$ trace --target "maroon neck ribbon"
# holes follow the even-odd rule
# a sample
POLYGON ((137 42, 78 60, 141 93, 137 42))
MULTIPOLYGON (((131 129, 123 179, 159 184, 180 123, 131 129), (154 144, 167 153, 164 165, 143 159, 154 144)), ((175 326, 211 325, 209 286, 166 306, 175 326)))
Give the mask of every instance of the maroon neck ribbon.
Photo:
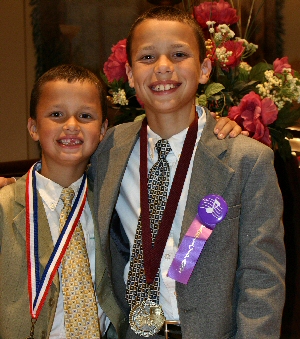
POLYGON ((198 129, 198 116, 195 111, 195 117, 193 121, 190 125, 185 139, 181 154, 170 191, 164 212, 154 244, 152 246, 152 238, 150 224, 150 217, 148 195, 148 178, 147 163, 148 159, 147 152, 147 147, 148 143, 147 136, 147 118, 143 120, 140 136, 140 187, 141 209, 142 233, 142 240, 145 272, 147 283, 151 284, 153 281, 159 268, 161 260, 168 237, 171 229, 183 187, 196 141, 198 129))

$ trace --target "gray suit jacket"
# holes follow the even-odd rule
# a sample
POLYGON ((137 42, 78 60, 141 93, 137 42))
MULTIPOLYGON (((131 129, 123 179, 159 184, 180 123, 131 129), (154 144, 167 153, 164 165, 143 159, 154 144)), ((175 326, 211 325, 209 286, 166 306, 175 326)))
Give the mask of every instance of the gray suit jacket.
MULTIPOLYGON (((0 190, 0 339, 25 338, 29 335, 31 325, 27 280, 26 240, 25 207, 25 186, 26 174, 14 184, 5 187, 0 190)), ((96 257, 96 292, 100 303, 108 312, 111 320, 118 329, 121 322, 119 309, 111 292, 110 284, 103 259, 101 255, 99 234, 96 226, 95 231, 96 257)), ((43 308, 35 326, 35 338, 48 338, 52 327, 59 293, 59 283, 58 274, 56 274, 43 308)), ((39 223, 39 243, 40 265, 41 275, 53 250, 53 244, 49 226, 40 195, 38 202, 39 209, 38 211, 39 223)), ((89 189, 88 196, 88 202, 93 212, 93 192, 89 189)))
MULTIPOLYGON (((180 320, 184 339, 204 339, 247 338, 252 339, 279 338, 282 311, 284 303, 284 295, 285 255, 283 239, 283 228, 280 220, 282 213, 282 200, 273 166, 273 153, 271 149, 252 139, 242 136, 233 139, 217 140, 212 131, 215 122, 208 113, 207 121, 196 152, 181 233, 181 239, 187 231, 197 212, 197 207, 201 199, 208 194, 219 194, 225 199, 229 207, 225 220, 218 224, 205 246, 187 285, 176 282, 176 288, 180 320)), ((105 139, 99 146, 92 159, 92 174, 95 179, 95 204, 100 232, 101 244, 111 277, 115 295, 124 311, 128 316, 128 306, 124 297, 125 289, 123 278, 123 270, 128 258, 124 249, 127 245, 121 226, 116 220, 114 209, 118 196, 120 185, 128 160, 139 134, 141 121, 118 126, 108 131, 105 139), (118 241, 114 241, 116 232, 120 234, 118 241)), ((140 338, 130 333, 122 332, 119 338, 140 338)))

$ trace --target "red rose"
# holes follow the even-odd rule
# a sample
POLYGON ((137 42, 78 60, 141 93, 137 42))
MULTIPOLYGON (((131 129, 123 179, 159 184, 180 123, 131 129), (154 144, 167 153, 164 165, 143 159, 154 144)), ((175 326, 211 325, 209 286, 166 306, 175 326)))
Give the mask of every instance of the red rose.
POLYGON ((236 9, 232 8, 229 3, 223 0, 217 1, 212 1, 214 2, 209 1, 202 3, 198 6, 195 6, 193 12, 195 18, 199 24, 203 29, 207 28, 206 21, 215 21, 216 25, 221 24, 227 24, 227 25, 236 23, 238 21, 238 17, 236 14, 236 9))
POLYGON ((230 119, 234 120, 242 127, 249 132, 251 137, 269 146, 271 145, 271 141, 269 135, 269 130, 267 126, 276 120, 278 115, 278 110, 276 106, 273 101, 269 98, 261 99, 259 95, 252 91, 248 94, 244 96, 238 106, 234 106, 230 108, 228 116, 230 119))
MULTIPOLYGON (((229 69, 227 68, 233 68, 237 67, 240 63, 241 62, 241 58, 245 49, 245 48, 242 41, 236 41, 228 40, 219 47, 225 47, 227 52, 228 51, 232 51, 232 55, 228 57, 228 61, 226 63, 222 62, 220 62, 221 66, 222 69, 227 70, 229 69)), ((217 61, 220 61, 217 56, 216 53, 216 47, 214 43, 213 44, 212 42, 213 46, 212 50, 208 53, 207 53, 213 64, 214 66, 217 61)))
MULTIPOLYGON (((279 59, 278 57, 273 63, 274 73, 282 73, 284 68, 290 68, 291 70, 291 66, 288 62, 288 57, 286 56, 279 59)), ((292 73, 294 76, 294 72, 292 69, 292 73)))
POLYGON ((126 48, 126 39, 120 40, 117 44, 112 47, 112 53, 104 64, 104 66, 103 70, 109 82, 113 82, 115 80, 120 80, 122 77, 124 81, 128 80, 126 73, 125 65, 127 61, 126 48))
POLYGON ((227 40, 223 45, 226 49, 228 51, 232 51, 232 55, 229 57, 228 58, 228 62, 226 62, 226 67, 231 68, 237 67, 240 64, 242 55, 245 49, 244 45, 243 47, 243 42, 239 41, 235 41, 227 40))

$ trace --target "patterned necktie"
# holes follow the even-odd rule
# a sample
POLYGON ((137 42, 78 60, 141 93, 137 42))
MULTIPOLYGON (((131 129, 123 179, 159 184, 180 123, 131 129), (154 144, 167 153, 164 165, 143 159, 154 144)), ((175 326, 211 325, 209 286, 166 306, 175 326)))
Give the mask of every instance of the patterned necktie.
MULTIPOLYGON (((148 179, 148 194, 150 217, 150 223, 152 238, 152 244, 154 244, 155 240, 163 214, 167 200, 170 172, 169 165, 166 159, 167 155, 171 150, 168 140, 162 139, 157 142, 155 146, 158 153, 158 160, 152 167, 149 172, 148 179)), ((134 241, 128 276, 126 291, 126 297, 131 309, 136 303, 145 301, 148 297, 157 304, 159 303, 159 271, 158 271, 152 284, 149 286, 146 281, 144 270, 144 266, 142 242, 142 232, 141 217, 140 215, 134 241)))
MULTIPOLYGON (((97 307, 90 267, 85 241, 84 235, 81 223, 79 222, 75 230, 62 261, 62 274, 61 274, 64 305, 64 316, 65 322, 66 338, 87 339, 100 339, 100 334, 97 307)), ((64 204, 60 217, 60 229, 61 231, 71 210, 72 200, 74 197, 74 192, 72 188, 63 188, 61 198, 64 204)))

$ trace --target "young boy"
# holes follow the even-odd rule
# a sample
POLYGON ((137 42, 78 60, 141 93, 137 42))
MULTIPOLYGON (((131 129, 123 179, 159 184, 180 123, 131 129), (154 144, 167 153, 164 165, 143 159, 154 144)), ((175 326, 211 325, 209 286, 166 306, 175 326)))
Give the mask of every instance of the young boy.
MULTIPOLYGON (((279 338, 282 311, 284 302, 285 253, 283 239, 283 228, 280 220, 282 212, 282 200, 272 162, 273 154, 271 149, 252 139, 241 136, 219 140, 211 133, 216 123, 202 107, 194 107, 198 83, 206 83, 212 67, 208 59, 204 59, 205 51, 203 36, 197 23, 187 15, 172 7, 159 7, 151 9, 136 20, 130 32, 127 42, 128 61, 127 72, 130 84, 144 103, 147 120, 117 126, 109 130, 93 157, 91 170, 94 177, 95 206, 100 233, 101 243, 114 293, 130 324, 126 332, 120 332, 118 337, 130 339, 146 337, 157 338, 211 339, 228 338, 279 338), (201 252, 190 264, 193 268, 188 282, 183 282, 169 271, 174 258, 183 253, 180 247, 194 223, 211 235, 207 240, 202 252, 195 235, 193 245, 188 249, 201 252), (198 204, 203 199, 213 203, 206 205, 205 211, 218 216, 222 198, 228 206, 228 212, 223 214, 217 225, 198 221, 198 204)), ((189 250, 183 259, 189 261, 189 250)), ((184 268, 182 259, 180 270, 184 268)))
POLYGON ((105 90, 98 78, 92 73, 84 68, 72 65, 63 65, 46 72, 36 83, 32 92, 28 125, 28 130, 32 138, 40 143, 42 152, 41 161, 16 183, 3 188, 0 192, 0 333, 1 339, 22 338, 100 338, 100 332, 104 335, 109 323, 99 304, 106 305, 113 323, 118 329, 120 312, 112 296, 104 289, 100 289, 100 282, 106 280, 105 266, 99 250, 99 235, 94 225, 91 209, 93 205, 93 193, 90 186, 88 191, 85 172, 91 155, 103 138, 107 128, 105 90), (66 222, 71 204, 73 218, 66 222), (70 316, 70 312, 76 315, 80 322, 70 316), (77 310, 68 305, 75 302, 77 310), (74 295, 77 301, 74 301, 68 294, 74 295), (89 300, 83 300, 85 295, 89 295, 89 300), (82 256, 77 251, 76 246, 81 250, 82 256), (71 288, 80 291, 80 296, 71 288), (84 283, 78 278, 84 277, 84 283), (72 188, 69 192, 64 188, 72 188))

